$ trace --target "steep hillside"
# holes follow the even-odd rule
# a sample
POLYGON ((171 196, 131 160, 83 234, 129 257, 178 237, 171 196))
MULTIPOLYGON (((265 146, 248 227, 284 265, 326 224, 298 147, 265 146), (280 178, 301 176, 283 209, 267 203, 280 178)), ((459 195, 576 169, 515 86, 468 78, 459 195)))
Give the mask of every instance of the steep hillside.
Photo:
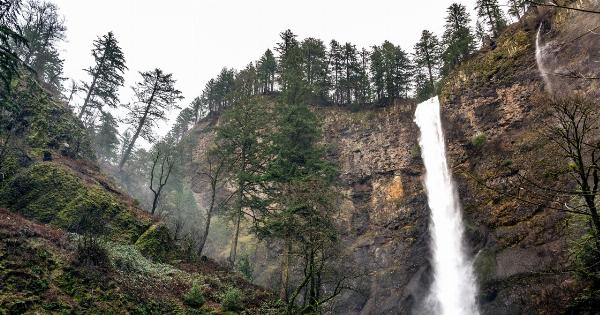
POLYGON ((242 277, 223 268, 209 260, 196 258, 180 249, 163 223, 138 207, 137 201, 123 193, 97 166, 84 129, 68 108, 53 99, 33 82, 20 82, 15 93, 14 119, 9 140, 2 149, 3 159, 0 169, 2 175, 0 183, 0 314, 60 314, 65 313, 92 314, 220 314, 228 312, 244 312, 249 314, 278 313, 278 307, 271 293, 247 282, 242 277))

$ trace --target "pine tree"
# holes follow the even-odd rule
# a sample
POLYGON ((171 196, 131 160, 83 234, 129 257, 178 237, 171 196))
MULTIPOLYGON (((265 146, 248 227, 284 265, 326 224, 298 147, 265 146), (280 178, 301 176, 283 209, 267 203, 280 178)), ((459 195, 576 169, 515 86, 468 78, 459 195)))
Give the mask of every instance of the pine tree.
MULTIPOLYGON (((20 33, 18 22, 18 17, 20 13, 22 5, 21 0, 8 0, 4 1, 0 1, 0 79, 4 84, 4 89, 8 92, 13 78, 17 76, 18 70, 22 62, 14 48, 16 45, 26 45, 26 39, 20 33)), ((4 101, 7 93, 2 92, 0 101, 4 101)))
POLYGON ((443 63, 442 73, 445 75, 449 73, 453 68, 468 57, 475 50, 475 40, 470 27, 471 20, 465 6, 461 4, 453 3, 447 10, 446 24, 442 42, 445 48, 442 55, 443 63))
POLYGON ((275 75, 277 70, 277 62, 271 50, 267 48, 267 50, 258 62, 257 69, 259 80, 261 84, 264 93, 270 93, 274 92, 275 75))
POLYGON ((342 84, 343 74, 343 50, 340 44, 335 40, 330 41, 329 58, 329 73, 330 79, 329 79, 332 89, 332 99, 333 103, 338 104, 342 103, 343 93, 343 88, 342 84))
POLYGON ((175 81, 172 77, 172 74, 165 74, 161 69, 145 72, 139 72, 142 77, 142 81, 137 83, 134 90, 138 102, 126 106, 129 111, 124 123, 131 125, 135 130, 123 154, 118 169, 122 169, 124 165, 128 160, 135 145, 137 140, 140 136, 150 142, 153 140, 153 129, 157 122, 166 119, 166 112, 178 108, 176 102, 182 98, 180 91, 175 88, 175 81))
POLYGON ((207 115, 207 110, 203 105, 203 103, 201 97, 196 97, 192 102, 189 107, 192 113, 193 117, 193 122, 194 124, 198 123, 200 119, 201 119, 207 115))
POLYGON ((279 54, 278 73, 278 80, 282 91, 287 99, 293 99, 301 97, 303 93, 302 86, 302 55, 296 35, 289 29, 280 34, 281 42, 277 43, 276 50, 279 54))
POLYGON ((320 102, 326 101, 329 93, 328 78, 328 69, 327 54, 325 46, 322 41, 314 38, 308 38, 303 40, 300 47, 302 54, 303 66, 303 79, 311 98, 320 102))
POLYGON ((484 21, 487 25, 494 38, 497 38, 504 27, 506 27, 507 22, 497 0, 477 0, 476 8, 478 13, 478 17, 484 21))
POLYGON ((89 114, 90 108, 100 110, 104 105, 115 108, 119 102, 118 95, 118 90, 124 83, 123 73, 126 69, 124 55, 113 33, 109 33, 101 37, 94 41, 94 48, 92 49, 95 65, 85 70, 91 77, 91 82, 84 84, 84 88, 86 95, 84 102, 80 109, 79 118, 81 119, 85 114, 89 114))
POLYGON ((251 98, 244 102, 241 102, 225 111, 222 117, 222 123, 217 130, 216 142, 221 151, 221 155, 227 160, 228 169, 231 182, 235 189, 234 205, 225 210, 234 223, 234 230, 231 247, 230 255, 228 260, 231 266, 235 266, 241 222, 245 217, 244 209, 251 211, 256 207, 256 202, 261 202, 261 196, 256 194, 256 187, 257 179, 263 176, 263 163, 269 159, 263 156, 269 151, 265 148, 268 142, 262 140, 267 139, 266 127, 271 116, 264 104, 258 98, 251 98))
POLYGON ((252 63, 249 63, 245 69, 238 72, 235 77, 234 89, 235 95, 234 97, 235 101, 241 101, 251 96, 258 94, 258 78, 257 74, 256 69, 252 63))
POLYGON ((260 221, 256 221, 256 229, 260 238, 271 240, 279 240, 283 242, 284 253, 282 257, 282 299, 288 303, 288 313, 312 313, 318 311, 320 302, 328 297, 322 295, 322 284, 318 279, 324 279, 323 271, 327 263, 326 257, 334 251, 337 238, 337 232, 334 226, 335 202, 335 193, 333 187, 335 176, 335 168, 325 157, 325 150, 318 144, 321 138, 316 117, 304 104, 280 106, 277 115, 277 129, 270 137, 271 151, 275 153, 268 163, 265 178, 270 188, 268 198, 274 206, 263 208, 260 221), (301 306, 296 302, 300 292, 305 292, 305 302, 298 312, 294 312, 295 308, 301 306), (297 268, 304 271, 296 282, 292 271, 297 268))
POLYGON ((342 49, 342 57, 343 77, 341 81, 342 90, 342 94, 341 104, 348 104, 352 103, 354 94, 358 85, 358 81, 360 68, 360 65, 358 60, 356 47, 350 43, 346 43, 342 49))
POLYGON ((99 125, 96 130, 95 135, 96 152, 98 157, 105 162, 114 162, 117 158, 117 150, 120 143, 119 139, 118 124, 116 119, 111 113, 102 111, 100 116, 99 125))
POLYGON ((66 27, 64 23, 64 19, 60 16, 58 7, 54 4, 45 1, 29 0, 23 8, 22 16, 19 27, 25 40, 27 41, 27 45, 15 44, 15 49, 20 59, 33 70, 37 79, 55 94, 59 94, 62 89, 62 85, 63 61, 60 57, 57 45, 66 38, 66 27))
POLYGON ((370 67, 369 67, 371 75, 375 93, 376 101, 381 104, 385 98, 385 72, 383 56, 380 46, 374 46, 370 55, 370 67))
POLYGON ((409 58, 406 52, 399 47, 394 45, 390 41, 385 41, 382 45, 380 49, 381 54, 382 79, 384 87, 384 95, 383 99, 389 103, 392 103, 395 99, 402 98, 407 98, 410 87, 412 72, 412 66, 409 58))
POLYGON ((367 50, 363 48, 359 54, 359 67, 357 73, 355 91, 355 99, 357 103, 361 104, 365 104, 371 102, 371 89, 368 72, 369 72, 369 62, 370 54, 367 50))
POLYGON ((414 61, 417 73, 426 73, 431 88, 432 96, 435 92, 435 83, 437 80, 438 70, 441 63, 441 46, 436 36, 428 30, 424 30, 419 41, 415 46, 414 61))

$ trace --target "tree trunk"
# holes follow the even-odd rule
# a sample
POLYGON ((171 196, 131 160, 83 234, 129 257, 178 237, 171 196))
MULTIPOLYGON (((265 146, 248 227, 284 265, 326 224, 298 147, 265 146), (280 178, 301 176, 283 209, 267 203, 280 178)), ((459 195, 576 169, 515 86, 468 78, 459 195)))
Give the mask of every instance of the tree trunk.
POLYGON ((106 51, 104 51, 102 58, 101 57, 100 63, 96 69, 93 76, 92 83, 91 83, 85 100, 83 104, 80 112, 78 116, 79 117, 80 121, 83 116, 91 98, 92 93, 95 88, 100 69, 104 67, 106 51))
POLYGON ((231 268, 233 269, 235 265, 236 258, 237 252, 237 247, 239 236, 240 226, 242 214, 241 208, 241 204, 240 207, 236 220, 236 225, 234 237, 232 240, 232 244, 230 253, 229 262, 231 268))
POLYGON ((91 98, 92 93, 95 87, 95 86, 97 79, 97 73, 95 73, 93 78, 84 102, 81 109, 79 114, 78 117, 81 120, 83 116, 91 98))
POLYGON ((289 240, 285 240, 285 246, 284 255, 282 260, 281 273, 281 278, 280 299, 287 303, 289 299, 288 293, 289 279, 289 269, 290 261, 291 243, 289 240))
POLYGON ((198 255, 201 256, 209 233, 209 230, 211 222, 212 214, 214 207, 216 195, 216 184, 214 184, 214 179, 212 185, 211 183, 212 189, 211 200, 206 219, 204 232, 198 248, 198 255))
POLYGON ((153 88, 153 91, 145 109, 144 113, 139 123, 135 133, 120 161, 119 166, 119 170, 121 170, 128 159, 132 151, 136 141, 140 134, 146 121, 147 117, 153 102, 157 87, 158 79, 153 88))

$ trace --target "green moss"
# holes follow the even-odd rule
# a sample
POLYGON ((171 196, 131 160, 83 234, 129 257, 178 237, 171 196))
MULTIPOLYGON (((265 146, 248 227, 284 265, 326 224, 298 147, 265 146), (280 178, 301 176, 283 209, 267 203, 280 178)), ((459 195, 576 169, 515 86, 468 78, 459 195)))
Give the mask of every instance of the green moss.
POLYGON ((136 218, 133 213, 114 196, 98 185, 88 185, 70 171, 60 165, 53 162, 43 162, 35 164, 22 172, 9 181, 0 191, 0 206, 5 207, 42 223, 48 223, 70 231, 80 233, 91 232, 108 236, 112 240, 133 243, 143 232, 149 226, 149 222, 136 218), (90 225, 82 230, 82 218, 92 215, 102 222, 102 225, 94 224, 90 225), (100 227, 104 228, 102 230, 88 231, 84 229, 96 229, 100 227))
POLYGON ((170 235, 168 228, 163 224, 156 224, 151 227, 139 237, 135 244, 136 248, 146 257, 161 262, 167 261, 170 257, 175 245, 173 240, 170 235))

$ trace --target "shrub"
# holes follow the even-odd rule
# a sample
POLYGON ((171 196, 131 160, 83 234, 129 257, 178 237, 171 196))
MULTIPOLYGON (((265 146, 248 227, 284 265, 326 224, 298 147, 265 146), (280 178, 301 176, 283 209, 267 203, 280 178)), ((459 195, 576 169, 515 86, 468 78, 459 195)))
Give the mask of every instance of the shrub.
POLYGON ((192 287, 190 289, 184 296, 184 303, 189 306, 194 307, 201 307, 205 302, 205 301, 201 287, 196 283, 194 283, 192 287))
POLYGON ((109 257, 108 252, 101 242, 96 238, 89 235, 85 235, 80 238, 77 249, 76 256, 76 264, 80 266, 88 267, 92 267, 109 268, 111 265, 109 257))
POLYGON ((419 144, 416 144, 412 146, 410 150, 410 155, 412 159, 416 159, 421 158, 421 149, 419 144))
POLYGON ((479 148, 485 144, 487 138, 486 137, 485 133, 481 132, 477 132, 473 137, 471 141, 471 143, 475 148, 479 148))
POLYGON ((241 256, 238 262, 237 268, 239 272, 243 275, 246 280, 251 281, 253 280, 253 267, 250 262, 248 255, 245 255, 241 256))
POLYGON ((236 288, 229 288, 223 295, 222 299, 222 303, 221 303, 224 311, 231 311, 236 312, 241 310, 242 308, 242 295, 240 290, 236 288))

